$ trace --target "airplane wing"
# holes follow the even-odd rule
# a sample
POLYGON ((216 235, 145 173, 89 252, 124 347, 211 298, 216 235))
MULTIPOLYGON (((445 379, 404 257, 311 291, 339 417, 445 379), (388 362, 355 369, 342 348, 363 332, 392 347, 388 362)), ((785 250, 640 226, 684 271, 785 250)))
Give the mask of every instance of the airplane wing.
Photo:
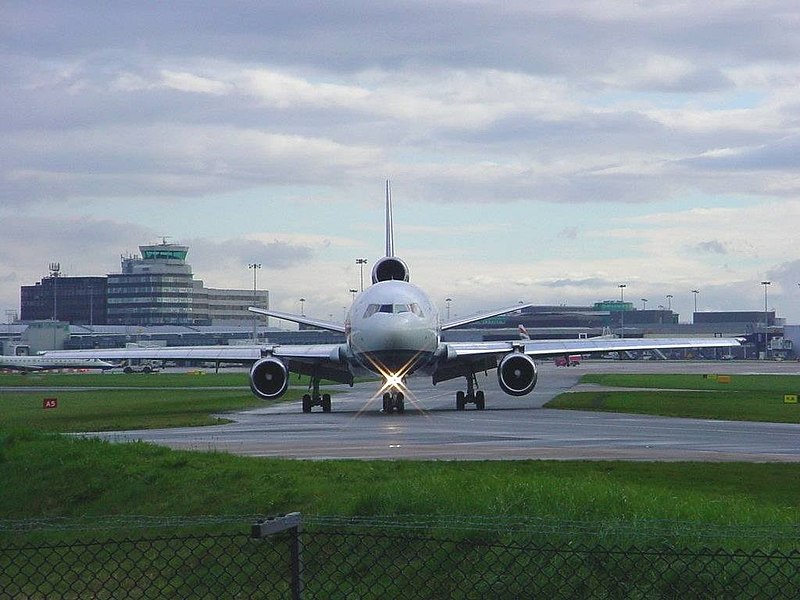
POLYGON ((506 353, 517 349, 530 356, 539 357, 548 357, 572 354, 606 353, 616 351, 624 351, 727 347, 739 346, 740 342, 734 338, 645 338, 627 339, 602 337, 602 339, 546 340, 495 341, 485 342, 455 342, 447 343, 449 357, 463 357, 506 353))
MULTIPOLYGON (((467 372, 478 372, 499 368, 500 358, 513 356, 515 351, 531 357, 552 357, 573 354, 587 354, 617 351, 652 350, 724 347, 732 347, 740 345, 738 340, 731 338, 700 338, 618 339, 602 337, 593 339, 555 340, 525 340, 477 342, 450 342, 443 345, 442 359, 438 361, 432 375, 434 384, 463 376, 467 372)), ((532 380, 535 385, 535 371, 532 380)))
POLYGON ((493 317, 521 310, 535 305, 528 303, 530 304, 519 304, 509 307, 458 319, 452 320, 442 324, 442 331, 472 323, 493 317))
POLYGON ((259 314, 301 324, 305 324, 323 329, 340 333, 345 333, 345 328, 343 324, 317 319, 307 317, 304 315, 298 315, 254 307, 248 307, 249 311, 259 314))
POLYGON ((341 359, 341 346, 337 344, 293 345, 274 345, 194 346, 159 347, 48 351, 41 355, 53 358, 95 358, 105 360, 187 360, 211 362, 253 364, 265 357, 272 356, 283 360, 287 365, 290 372, 308 375, 318 375, 325 379, 345 383, 352 383, 352 375, 347 366, 341 359))
POLYGON ((259 346, 188 346, 166 347, 162 346, 150 347, 98 349, 86 350, 63 350, 42 352, 42 356, 53 358, 92 358, 114 360, 139 359, 150 360, 191 360, 229 362, 254 362, 262 357, 262 350, 267 354, 270 348, 259 346))

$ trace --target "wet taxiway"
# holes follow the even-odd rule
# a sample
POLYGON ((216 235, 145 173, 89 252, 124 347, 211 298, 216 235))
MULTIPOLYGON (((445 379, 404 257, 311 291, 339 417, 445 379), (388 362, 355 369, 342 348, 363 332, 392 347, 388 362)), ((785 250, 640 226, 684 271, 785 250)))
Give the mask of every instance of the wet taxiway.
MULTIPOLYGON (((352 388, 337 388, 332 413, 303 414, 298 403, 277 403, 244 412, 225 415, 236 422, 219 426, 90 434, 116 441, 143 440, 176 448, 225 452, 253 456, 310 459, 415 459, 438 460, 529 459, 598 459, 784 462, 800 460, 800 425, 706 420, 545 409, 541 405, 559 393, 576 388, 580 375, 589 372, 799 373, 799 363, 715 362, 641 362, 591 361, 574 368, 558 368, 550 364, 541 364, 539 383, 532 394, 516 399, 501 392, 493 373, 478 379, 487 396, 486 410, 455 411, 454 393, 462 384, 460 380, 432 387, 427 379, 412 380, 405 415, 385 415, 380 412, 380 399, 372 399, 376 384, 360 384, 352 388)), ((787 406, 787 410, 800 410, 797 406, 787 406)))

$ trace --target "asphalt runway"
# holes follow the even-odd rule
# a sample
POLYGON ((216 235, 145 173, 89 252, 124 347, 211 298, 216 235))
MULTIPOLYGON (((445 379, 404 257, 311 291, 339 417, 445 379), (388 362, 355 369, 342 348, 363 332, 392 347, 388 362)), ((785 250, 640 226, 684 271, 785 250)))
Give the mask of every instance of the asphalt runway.
MULTIPOLYGON (((479 384, 486 394, 486 410, 455 411, 454 393, 462 387, 463 380, 431 386, 428 379, 412 379, 404 415, 380 413, 381 400, 372 398, 377 385, 367 384, 337 388, 332 413, 302 413, 299 402, 270 404, 254 410, 225 415, 236 422, 219 426, 89 434, 116 441, 142 440, 181 449, 228 452, 240 455, 305 459, 402 459, 425 460, 577 459, 701 461, 800 462, 800 425, 705 420, 544 409, 542 405, 557 394, 575 388, 581 375, 590 372, 798 373, 799 363, 717 362, 646 362, 590 361, 572 369, 541 363, 539 382, 533 393, 518 399, 501 392, 493 372, 487 377, 479 376, 479 384)), ((787 410, 800 410, 799 406, 787 406, 787 410)))

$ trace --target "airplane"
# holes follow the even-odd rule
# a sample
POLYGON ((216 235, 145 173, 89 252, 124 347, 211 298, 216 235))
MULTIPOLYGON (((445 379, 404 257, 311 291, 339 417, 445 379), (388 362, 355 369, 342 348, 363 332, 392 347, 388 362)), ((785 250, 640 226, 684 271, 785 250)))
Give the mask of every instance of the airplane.
POLYGON ((340 333, 346 337, 342 344, 297 345, 271 344, 247 346, 168 347, 134 349, 48 352, 47 356, 87 356, 110 359, 194 360, 250 363, 250 388, 256 396, 265 400, 276 400, 287 391, 290 372, 310 376, 309 392, 302 398, 302 411, 308 413, 317 405, 325 412, 331 412, 331 395, 319 392, 322 379, 352 385, 356 376, 364 374, 379 376, 382 382, 375 397, 381 397, 383 413, 405 412, 406 378, 418 374, 430 376, 433 384, 462 377, 466 380, 465 389, 455 394, 456 410, 464 410, 469 403, 481 410, 485 409, 486 395, 478 387, 477 373, 496 369, 500 388, 510 396, 525 396, 533 390, 539 377, 534 357, 549 358, 579 354, 652 349, 723 347, 739 346, 738 340, 725 338, 612 339, 606 337, 569 340, 539 340, 521 339, 505 341, 442 342, 442 332, 492 317, 519 311, 533 304, 521 304, 443 322, 433 301, 421 288, 410 282, 408 265, 394 253, 391 187, 387 180, 385 214, 385 255, 374 264, 371 275, 372 285, 356 295, 342 323, 256 307, 248 307, 254 313, 340 333))
POLYGON ((0 369, 15 370, 25 372, 64 369, 110 369, 116 365, 101 360, 97 358, 77 357, 71 357, 59 358, 39 355, 35 356, 12 356, 0 355, 0 369))

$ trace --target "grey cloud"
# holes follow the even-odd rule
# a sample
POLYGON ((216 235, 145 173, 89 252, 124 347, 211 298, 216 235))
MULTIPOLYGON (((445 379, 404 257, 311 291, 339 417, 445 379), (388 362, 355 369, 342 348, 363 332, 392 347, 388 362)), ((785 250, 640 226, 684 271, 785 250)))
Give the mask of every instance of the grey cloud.
POLYGON ((563 229, 558 232, 558 237, 561 238, 573 240, 577 239, 579 235, 579 231, 577 227, 568 227, 563 229))
POLYGON ((234 239, 222 241, 215 241, 204 239, 194 239, 187 242, 190 247, 190 253, 187 257, 187 262, 191 263, 195 273, 201 276, 204 269, 219 269, 227 264, 234 268, 240 268, 245 269, 249 263, 259 262, 264 269, 282 270, 301 265, 309 261, 314 255, 314 250, 309 246, 278 241, 267 243, 255 240, 246 240, 234 239))
POLYGON ((374 177, 377 170, 418 177, 427 199, 490 202, 530 199, 575 202, 642 202, 664 199, 677 190, 692 187, 711 192, 764 190, 763 180, 744 174, 718 181, 707 173, 749 165, 793 169, 799 153, 794 142, 771 144, 772 130, 757 133, 733 126, 696 131, 664 126, 645 113, 613 104, 553 120, 513 107, 484 124, 445 124, 357 106, 266 106, 233 85, 228 95, 202 94, 145 85, 133 92, 114 85, 125 77, 151 84, 163 67, 205 74, 228 63, 297 74, 306 82, 338 82, 340 76, 369 81, 372 70, 384 71, 384 82, 397 70, 424 73, 428 82, 447 69, 463 70, 466 83, 472 69, 500 70, 568 81, 575 92, 602 105, 604 93, 624 90, 686 92, 717 90, 731 84, 715 65, 797 55, 800 40, 785 25, 794 5, 777 3, 756 13, 738 6, 711 9, 657 6, 651 11, 612 4, 602 13, 595 4, 549 7, 519 1, 495 5, 461 2, 374 4, 350 1, 332 3, 160 2, 144 10, 138 4, 10 3, 0 28, 7 51, 0 57, 1 131, 6 133, 0 155, 0 193, 6 205, 92 196, 190 196, 273 185, 338 183, 374 177), (689 68, 651 81, 626 75, 626 67, 650 55, 673 57, 689 68), (492 161, 511 168, 468 178, 450 170, 449 160, 482 162, 488 153, 492 161), (329 142, 327 151, 302 144, 265 151, 262 140, 247 137, 253 133, 329 142), (680 159, 719 146, 760 148, 737 158, 680 159), (648 173, 633 171, 620 154, 648 158, 648 173), (554 161, 576 164, 555 174, 540 172, 535 165, 554 161), (767 35, 745 35, 755 29, 767 35))
POLYGON ((0 273, 7 274, 0 279, 0 309, 19 306, 19 286, 32 285, 48 274, 49 262, 59 262, 63 273, 70 276, 102 276, 108 273, 120 271, 120 255, 136 251, 139 244, 155 239, 154 232, 138 225, 90 218, 39 217, 34 218, 4 210, 0 223, 0 273))
POLYGON ((727 254, 728 252, 726 245, 722 242, 715 240, 711 240, 698 243, 693 247, 698 251, 703 253, 718 254, 727 254))
POLYGON ((748 170, 790 170, 800 168, 800 135, 793 135, 769 141, 754 147, 739 149, 735 149, 730 153, 713 156, 705 156, 685 160, 686 164, 711 170, 729 171, 748 170))
POLYGON ((64 3, 43 0, 35 3, 7 3, 2 35, 12 47, 29 54, 47 57, 97 53, 108 48, 142 48, 155 54, 224 56, 239 60, 308 64, 335 71, 380 67, 393 69, 402 64, 460 66, 466 64, 525 71, 558 72, 598 71, 598 67, 626 56, 639 56, 646 49, 663 53, 692 53, 695 63, 718 64, 720 54, 778 59, 798 52, 798 42, 789 25, 797 10, 791 2, 776 2, 755 12, 747 4, 726 6, 640 9, 635 6, 610 6, 604 11, 583 3, 562 6, 538 5, 521 0, 497 6, 490 3, 428 2, 367 3, 351 0, 332 3, 304 2, 184 2, 156 3, 144 10, 136 3, 64 3))
POLYGON ((800 294, 800 265, 800 260, 794 260, 780 264, 769 271, 768 278, 781 283, 784 288, 791 294, 797 293, 800 294))
POLYGON ((601 278, 593 277, 586 277, 588 278, 574 279, 570 278, 560 279, 541 283, 544 287, 557 289, 560 288, 567 288, 572 287, 594 289, 599 289, 616 287, 617 282, 612 282, 601 278))

